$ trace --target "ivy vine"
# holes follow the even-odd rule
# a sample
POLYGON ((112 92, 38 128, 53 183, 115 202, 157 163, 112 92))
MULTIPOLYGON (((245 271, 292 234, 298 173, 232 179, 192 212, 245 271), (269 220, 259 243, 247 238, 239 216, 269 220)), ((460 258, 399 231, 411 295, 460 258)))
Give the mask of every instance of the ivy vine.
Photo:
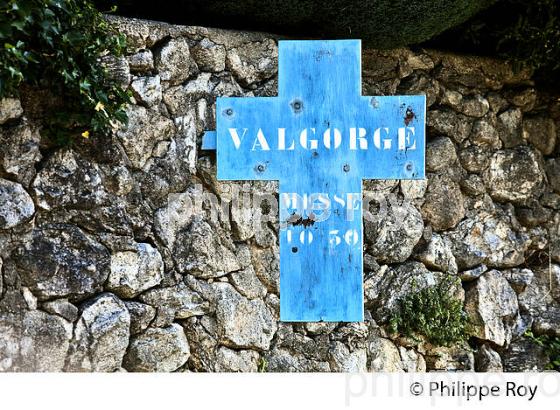
POLYGON ((48 114, 43 126, 48 136, 60 143, 71 141, 76 138, 89 138, 98 133, 106 133, 127 120, 123 106, 131 100, 128 92, 107 75, 101 59, 108 56, 121 57, 126 49, 125 37, 116 31, 89 0, 0 0, 0 98, 19 95, 22 84, 49 90, 52 96, 63 101, 62 108, 48 114))

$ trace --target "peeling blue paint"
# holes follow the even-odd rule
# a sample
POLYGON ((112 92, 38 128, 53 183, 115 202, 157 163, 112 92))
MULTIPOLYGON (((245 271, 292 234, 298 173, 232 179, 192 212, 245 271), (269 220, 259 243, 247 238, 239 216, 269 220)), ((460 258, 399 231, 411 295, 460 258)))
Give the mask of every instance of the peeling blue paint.
POLYGON ((219 180, 279 180, 280 199, 280 314, 282 321, 363 321, 362 261, 363 241, 361 196, 363 179, 423 179, 425 148, 425 96, 385 96, 367 97, 361 95, 361 46, 359 40, 338 40, 334 41, 279 41, 279 97, 240 98, 236 97, 218 97, 216 112, 217 131, 205 133, 202 149, 217 149, 217 174, 219 180), (321 207, 326 203, 330 205, 327 219, 321 207))

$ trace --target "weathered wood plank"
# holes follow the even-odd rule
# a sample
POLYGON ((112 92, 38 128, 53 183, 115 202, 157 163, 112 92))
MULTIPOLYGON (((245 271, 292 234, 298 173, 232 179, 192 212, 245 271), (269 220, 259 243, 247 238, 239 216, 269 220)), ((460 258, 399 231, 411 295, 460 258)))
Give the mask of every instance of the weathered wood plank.
MULTIPOLYGON (((361 48, 358 40, 338 40, 334 41, 281 41, 279 45, 279 97, 240 98, 236 97, 218 97, 216 112, 217 129, 215 140, 217 151, 218 178, 222 180, 280 180, 280 263, 281 321, 363 321, 362 259, 363 247, 361 195, 362 179, 424 179, 425 125, 425 96, 394 96, 372 97, 361 96, 361 48)), ((204 147, 211 150, 214 139, 210 133, 205 139, 204 147)))

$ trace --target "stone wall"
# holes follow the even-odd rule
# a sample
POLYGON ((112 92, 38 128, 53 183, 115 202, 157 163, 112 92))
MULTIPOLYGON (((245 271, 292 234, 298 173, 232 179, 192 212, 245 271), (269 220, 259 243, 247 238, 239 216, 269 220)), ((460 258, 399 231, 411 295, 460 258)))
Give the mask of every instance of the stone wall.
POLYGON ((214 129, 214 105, 216 96, 273 96, 277 88, 277 36, 257 33, 244 33, 119 19, 114 20, 129 39, 130 56, 109 62, 112 75, 133 91, 136 103, 128 108, 129 125, 109 137, 80 141, 70 147, 54 150, 41 135, 40 117, 51 104, 36 92, 0 102, 0 371, 305 371, 542 370, 547 360, 542 350, 522 335, 526 331, 560 335, 560 148, 556 138, 560 123, 560 98, 535 88, 528 71, 515 73, 506 63, 478 57, 463 57, 430 50, 363 51, 363 93, 369 95, 426 93, 428 105, 427 181, 366 181, 363 191, 374 198, 369 206, 379 217, 365 221, 364 281, 367 319, 364 323, 279 323, 278 219, 256 226, 252 212, 267 212, 249 205, 241 212, 235 206, 240 195, 277 197, 277 183, 217 182, 214 153, 199 150, 203 129, 214 129), (412 291, 412 283, 428 286, 449 275, 460 276, 463 286, 454 296, 462 300, 473 325, 469 344, 442 348, 388 333, 387 325, 400 297, 412 291), (205 202, 196 213, 185 212, 184 204, 197 199, 202 191, 221 203, 219 210, 205 202))

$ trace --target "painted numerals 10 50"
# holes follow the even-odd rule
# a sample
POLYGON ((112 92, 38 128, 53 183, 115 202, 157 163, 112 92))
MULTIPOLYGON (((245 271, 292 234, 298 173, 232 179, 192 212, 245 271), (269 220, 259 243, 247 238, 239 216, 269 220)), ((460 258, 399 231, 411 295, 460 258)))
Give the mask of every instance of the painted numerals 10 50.
MULTIPOLYGON (((335 247, 343 243, 345 243, 350 246, 358 244, 359 238, 359 232, 355 229, 349 229, 345 231, 335 230, 329 230, 329 243, 330 247, 335 247)), ((304 245, 308 245, 312 243, 314 238, 312 230, 302 230, 299 234, 290 229, 287 229, 286 236, 288 244, 297 243, 304 245)))

